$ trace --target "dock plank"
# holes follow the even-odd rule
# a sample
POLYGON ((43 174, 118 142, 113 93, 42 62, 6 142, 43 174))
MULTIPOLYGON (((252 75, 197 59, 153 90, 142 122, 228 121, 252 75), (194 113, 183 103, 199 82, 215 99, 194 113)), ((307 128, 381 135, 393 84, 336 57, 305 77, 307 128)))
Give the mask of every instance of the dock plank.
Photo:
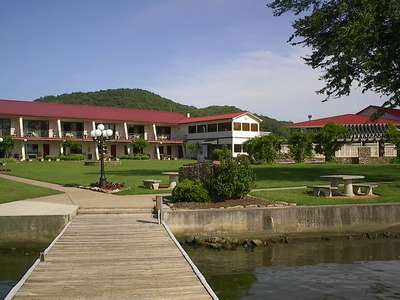
POLYGON ((212 299, 163 227, 157 224, 149 215, 131 214, 89 214, 87 215, 78 215, 48 253, 44 262, 40 263, 15 295, 14 299, 167 299, 212 299))

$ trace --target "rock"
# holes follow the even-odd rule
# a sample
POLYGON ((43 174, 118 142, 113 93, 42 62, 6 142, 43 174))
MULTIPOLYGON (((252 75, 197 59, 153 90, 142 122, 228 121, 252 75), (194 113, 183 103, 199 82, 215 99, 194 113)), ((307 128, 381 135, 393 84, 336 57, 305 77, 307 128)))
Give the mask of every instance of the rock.
POLYGON ((213 243, 223 243, 226 241, 222 238, 218 237, 211 237, 207 239, 208 242, 213 243))
POLYGON ((195 242, 195 237, 191 236, 189 237, 187 237, 185 241, 187 244, 191 244, 195 242))
POLYGON ((237 206, 226 207, 229 209, 237 209, 244 208, 244 206, 242 205, 235 205, 237 206))
POLYGON ((207 246, 214 249, 222 249, 222 245, 219 243, 207 243, 207 246))
POLYGON ((258 239, 255 239, 251 240, 252 245, 259 247, 259 246, 263 246, 263 241, 258 239))
POLYGON ((258 208, 258 205, 254 204, 249 204, 251 205, 246 205, 246 208, 258 208))

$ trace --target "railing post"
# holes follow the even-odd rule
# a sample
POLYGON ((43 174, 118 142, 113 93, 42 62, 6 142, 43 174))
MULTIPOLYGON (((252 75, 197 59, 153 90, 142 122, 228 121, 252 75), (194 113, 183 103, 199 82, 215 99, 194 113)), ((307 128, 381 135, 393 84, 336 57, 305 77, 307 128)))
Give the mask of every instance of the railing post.
POLYGON ((163 220, 163 196, 156 196, 156 207, 158 215, 158 221, 160 225, 162 224, 163 220))

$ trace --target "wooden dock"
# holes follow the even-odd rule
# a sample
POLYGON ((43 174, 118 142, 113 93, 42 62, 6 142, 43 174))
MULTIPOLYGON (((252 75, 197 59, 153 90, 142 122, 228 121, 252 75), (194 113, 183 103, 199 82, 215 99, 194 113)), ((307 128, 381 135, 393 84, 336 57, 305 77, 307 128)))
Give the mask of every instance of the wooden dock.
POLYGON ((76 216, 45 257, 45 261, 38 264, 23 285, 17 291, 13 299, 200 299, 212 299, 210 295, 171 238, 163 226, 159 225, 149 214, 86 214, 76 216))

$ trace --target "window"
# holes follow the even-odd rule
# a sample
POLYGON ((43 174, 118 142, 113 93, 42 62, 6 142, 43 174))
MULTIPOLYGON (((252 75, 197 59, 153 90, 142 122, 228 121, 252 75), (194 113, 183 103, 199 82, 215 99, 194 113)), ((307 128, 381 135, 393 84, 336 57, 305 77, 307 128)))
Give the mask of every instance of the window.
POLYGON ((130 139, 144 138, 144 131, 145 133, 144 126, 142 125, 128 125, 128 135, 130 139))
POLYGON ((0 137, 10 135, 11 131, 11 120, 9 119, 0 119, 0 137))
POLYGON ((241 131, 241 123, 239 122, 235 122, 234 125, 234 130, 239 131, 241 131))
POLYGON ((23 120, 24 135, 29 136, 33 136, 48 137, 49 123, 48 121, 36 120, 23 120))
POLYGON ((196 126, 189 126, 188 128, 188 132, 189 134, 193 134, 197 132, 196 130, 196 126))
POLYGON ((158 138, 160 140, 170 140, 171 138, 171 127, 165 126, 156 126, 157 139, 158 138))
POLYGON ((251 126, 251 131, 256 132, 258 131, 258 124, 254 123, 252 123, 251 126))
POLYGON ((239 153, 243 152, 242 151, 242 145, 240 144, 234 144, 234 152, 239 153))
POLYGON ((216 123, 214 124, 208 124, 208 132, 217 132, 217 125, 216 123))
POLYGON ((228 122, 226 123, 218 123, 218 131, 222 132, 225 131, 231 131, 232 129, 232 123, 228 122))
POLYGON ((197 133, 203 133, 207 131, 207 125, 203 124, 204 125, 197 125, 197 133))
POLYGON ((250 124, 248 123, 242 123, 242 130, 245 131, 250 131, 250 124))
POLYGON ((80 122, 63 122, 61 123, 62 131, 63 135, 66 136, 71 137, 75 137, 82 138, 83 136, 84 124, 80 122))

